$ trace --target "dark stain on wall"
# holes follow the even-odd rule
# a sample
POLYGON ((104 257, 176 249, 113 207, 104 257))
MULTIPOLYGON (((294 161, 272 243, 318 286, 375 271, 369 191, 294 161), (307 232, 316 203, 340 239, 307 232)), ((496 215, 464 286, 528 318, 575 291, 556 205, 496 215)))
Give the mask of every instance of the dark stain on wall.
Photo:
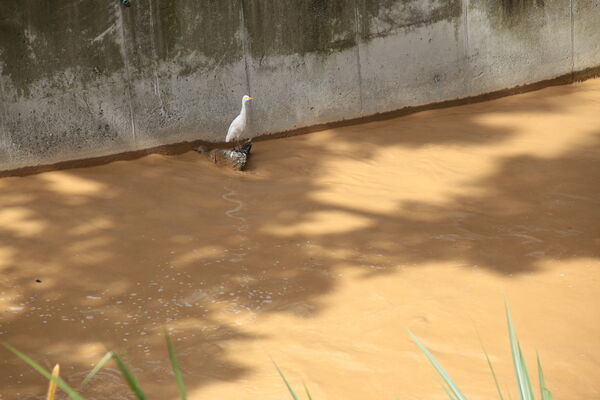
POLYGON ((516 16, 523 13, 529 9, 534 7, 543 8, 545 5, 545 0, 502 0, 502 5, 503 15, 508 18, 516 16))
MULTIPOLYGON (((7 76, 19 95, 28 95, 32 83, 47 77, 48 94, 54 89, 68 90, 78 83, 85 86, 124 68, 124 59, 128 59, 130 79, 143 79, 151 73, 160 61, 175 62, 180 77, 208 68, 216 68, 243 58, 243 35, 247 33, 248 46, 252 56, 259 60, 272 55, 318 53, 327 54, 356 46, 358 28, 362 41, 386 35, 397 29, 424 25, 458 17, 461 11, 460 0, 148 0, 132 2, 132 7, 124 8, 117 0, 1 0, 0 5, 0 61, 3 75, 7 76), (245 25, 242 30, 242 6, 245 25), (357 28, 357 12, 361 17, 357 28)), ((544 1, 540 0, 501 0, 508 4, 518 1, 544 1)))
POLYGON ((67 90, 75 84, 87 85, 100 76, 107 76, 114 72, 122 69, 124 64, 116 38, 117 32, 114 28, 116 20, 115 6, 112 2, 91 0, 71 1, 36 0, 1 0, 0 5, 0 59, 2 75, 8 76, 19 95, 29 95, 29 84, 46 77, 48 92, 56 88, 67 90))
POLYGON ((241 0, 204 0, 200 1, 182 0, 148 0, 132 3, 131 7, 124 9, 124 26, 126 41, 126 49, 131 66, 132 77, 141 79, 155 69, 157 62, 166 61, 175 63, 179 68, 178 75, 184 77, 207 68, 216 68, 243 58, 241 37, 239 37, 241 0))
MULTIPOLYGON (((178 0, 151 0, 153 33, 155 40, 157 56, 159 60, 180 60, 195 52, 203 55, 206 59, 219 60, 226 62, 237 60, 241 57, 242 45, 236 36, 240 25, 240 4, 238 0, 204 0, 200 1, 178 0)), ((189 64, 189 69, 191 73, 196 65, 189 64)))
POLYGON ((554 0, 551 4, 544 0, 470 0, 470 7, 479 10, 486 15, 495 28, 504 31, 509 31, 513 33, 522 40, 528 40, 533 34, 537 34, 547 19, 543 16, 546 12, 546 8, 551 7, 554 13, 561 9, 566 10, 570 8, 570 0, 554 0))
POLYGON ((461 17, 462 13, 462 4, 461 0, 358 0, 361 4, 362 9, 359 13, 362 15, 361 30, 361 39, 368 40, 373 38, 386 36, 399 29, 411 29, 435 23, 443 20, 447 20, 451 21, 461 17))
POLYGON ((352 47, 356 44, 356 22, 354 0, 243 0, 245 21, 251 54, 256 59, 261 59, 267 56, 274 55, 316 53, 329 53, 352 47))
POLYGON ((398 29, 428 25, 443 20, 453 20, 460 17, 462 12, 462 0, 277 0, 243 0, 251 53, 254 58, 260 59, 267 56, 284 54, 329 53, 346 49, 356 45, 356 34, 358 29, 362 41, 387 35, 398 29), (357 22, 357 12, 360 16, 357 22))

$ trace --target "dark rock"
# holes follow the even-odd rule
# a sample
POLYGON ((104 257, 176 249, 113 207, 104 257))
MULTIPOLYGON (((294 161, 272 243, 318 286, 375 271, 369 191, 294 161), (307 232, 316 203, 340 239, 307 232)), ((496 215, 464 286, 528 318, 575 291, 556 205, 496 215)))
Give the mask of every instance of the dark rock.
POLYGON ((209 158, 216 164, 221 165, 228 166, 240 171, 245 169, 250 156, 252 144, 249 140, 240 147, 232 150, 224 149, 217 149, 211 150, 208 154, 209 158))
POLYGON ((249 140, 248 140, 237 150, 246 154, 247 158, 249 158, 251 149, 252 147, 252 142, 249 140))

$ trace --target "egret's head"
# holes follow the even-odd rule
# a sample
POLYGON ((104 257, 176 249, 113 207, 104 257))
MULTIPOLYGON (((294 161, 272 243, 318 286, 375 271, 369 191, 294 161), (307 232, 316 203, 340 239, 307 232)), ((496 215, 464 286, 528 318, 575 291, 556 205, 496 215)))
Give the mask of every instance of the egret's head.
POLYGON ((245 103, 249 101, 254 100, 254 98, 250 96, 246 95, 243 98, 243 102, 245 103))

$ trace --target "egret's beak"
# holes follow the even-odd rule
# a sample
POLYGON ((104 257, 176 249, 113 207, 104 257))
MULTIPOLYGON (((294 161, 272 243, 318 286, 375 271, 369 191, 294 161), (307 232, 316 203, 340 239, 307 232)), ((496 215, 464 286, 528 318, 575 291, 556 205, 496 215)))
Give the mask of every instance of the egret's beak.
POLYGON ((249 100, 254 100, 254 98, 249 96, 248 99, 249 100))

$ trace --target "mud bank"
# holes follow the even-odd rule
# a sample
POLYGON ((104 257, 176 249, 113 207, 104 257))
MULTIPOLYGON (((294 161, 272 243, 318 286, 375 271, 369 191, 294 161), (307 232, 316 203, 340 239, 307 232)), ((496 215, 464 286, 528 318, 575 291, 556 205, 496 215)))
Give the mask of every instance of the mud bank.
MULTIPOLYGON (((254 144, 253 157, 246 174, 217 168, 194 152, 176 156, 153 155, 137 160, 0 180, 0 339, 13 344, 48 367, 59 361, 66 380, 76 386, 104 352, 103 342, 127 355, 151 398, 177 398, 161 333, 163 325, 171 328, 191 399, 283 399, 287 394, 269 359, 271 354, 296 386, 304 379, 317 399, 444 399, 432 368, 406 334, 407 327, 420 336, 470 397, 494 398, 495 391, 479 341, 480 336, 495 366, 503 387, 512 387, 513 380, 503 312, 504 295, 509 299, 521 343, 531 366, 537 349, 555 398, 588 399, 600 397, 600 186, 600 79, 482 103, 419 113, 415 115, 254 144)), ((0 358, 1 399, 39 398, 46 387, 43 379, 6 352, 0 358)), ((115 369, 107 369, 82 393, 92 399, 125 399, 126 388, 115 369)))

